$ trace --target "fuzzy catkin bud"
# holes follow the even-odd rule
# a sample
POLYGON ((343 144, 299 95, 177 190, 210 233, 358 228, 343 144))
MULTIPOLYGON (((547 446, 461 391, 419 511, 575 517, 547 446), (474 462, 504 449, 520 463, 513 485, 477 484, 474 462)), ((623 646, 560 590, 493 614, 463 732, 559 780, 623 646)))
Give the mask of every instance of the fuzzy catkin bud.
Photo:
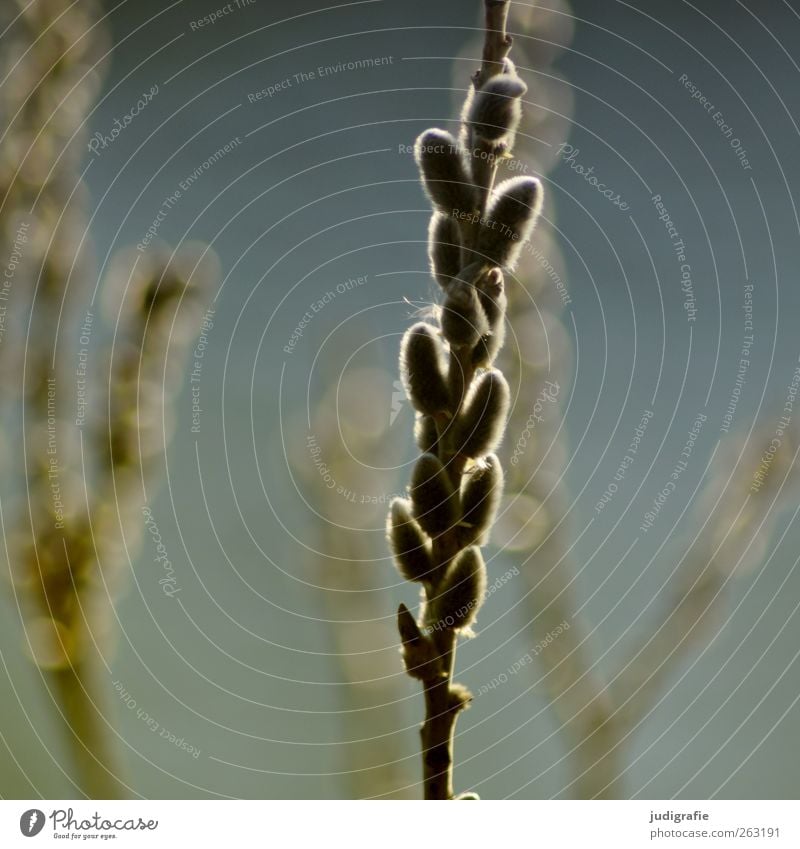
POLYGON ((456 713, 469 708, 473 698, 472 693, 463 685, 456 683, 452 683, 448 692, 448 709, 456 713))
POLYGON ((530 237, 541 209, 543 194, 541 184, 536 178, 521 176, 504 181, 495 191, 490 205, 487 211, 487 218, 492 226, 482 226, 477 249, 488 261, 507 269, 513 269, 524 245, 530 237))
POLYGON ((466 169, 463 152, 454 137, 448 132, 438 129, 430 129, 423 133, 415 142, 415 156, 426 192, 434 206, 446 215, 451 215, 453 210, 472 211, 475 205, 475 191, 466 169))
POLYGON ((419 582, 430 580, 433 568, 430 544, 420 527, 412 516, 410 503, 403 499, 395 499, 391 505, 387 523, 387 534, 398 571, 406 580, 419 582))
POLYGON ((428 627, 449 628, 457 631, 470 627, 474 622, 485 597, 487 583, 485 566, 479 548, 469 547, 462 551, 448 569, 440 585, 438 594, 432 599, 426 614, 429 618, 428 627))
POLYGON ((489 325, 478 299, 477 291, 472 284, 460 279, 453 279, 447 288, 447 295, 441 309, 441 323, 443 336, 452 347, 474 347, 483 335, 489 331, 489 325))
POLYGON ((466 478, 461 491, 462 517, 459 527, 459 542, 463 546, 484 544, 494 519, 502 495, 504 478, 500 462, 496 455, 491 454, 483 460, 482 465, 477 465, 466 478))
POLYGON ((398 627, 402 644, 402 655, 407 674, 413 677, 423 680, 431 680, 441 677, 441 661, 431 641, 423 635, 413 616, 406 606, 401 603, 398 610, 398 627))
POLYGON ((520 98, 527 92, 527 86, 516 75, 500 74, 489 79, 473 98, 467 116, 467 120, 476 136, 496 146, 501 144, 508 145, 516 132, 521 116, 521 107, 520 98))
POLYGON ((482 279, 477 288, 479 302, 489 324, 489 331, 482 336, 473 353, 473 364, 480 367, 488 367, 493 361, 503 344, 505 337, 505 318, 507 302, 502 271, 498 268, 492 268, 482 279))
POLYGON ((457 276, 461 266, 461 242, 460 231, 457 221, 451 216, 435 212, 430 222, 428 236, 428 253, 432 275, 437 282, 445 290, 453 277, 457 276))
POLYGON ((402 381, 408 396, 417 411, 431 415, 448 408, 449 398, 444 369, 444 353, 442 344, 435 328, 424 322, 418 322, 405 333, 401 344, 400 363, 402 381))
POLYGON ((480 457, 492 451, 500 441, 505 427, 510 397, 509 387, 505 379, 498 370, 490 370, 483 374, 473 383, 465 402, 464 407, 456 423, 455 436, 455 446, 461 454, 473 458, 480 457))
POLYGON ((417 445, 423 453, 436 453, 436 449, 439 438, 438 430, 435 420, 432 416, 422 415, 418 415, 415 422, 414 434, 417 445))
POLYGON ((414 468, 410 486, 410 494, 415 518, 424 531, 433 538, 447 531, 458 522, 459 514, 458 493, 454 490, 447 472, 439 459, 430 453, 421 455, 414 468))
POLYGON ((416 621, 405 604, 401 603, 398 609, 398 629, 403 644, 415 643, 423 639, 423 635, 416 621))

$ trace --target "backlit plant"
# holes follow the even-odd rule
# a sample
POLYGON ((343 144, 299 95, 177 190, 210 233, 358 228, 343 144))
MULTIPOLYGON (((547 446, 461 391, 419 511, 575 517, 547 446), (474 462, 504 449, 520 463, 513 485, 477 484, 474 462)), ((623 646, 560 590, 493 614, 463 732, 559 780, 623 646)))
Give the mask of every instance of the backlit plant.
POLYGON ((508 384, 494 363, 504 339, 506 300, 504 273, 513 269, 538 217, 542 198, 541 182, 525 175, 494 184, 499 163, 510 155, 526 89, 508 56, 512 42, 506 31, 509 0, 485 0, 486 30, 482 64, 473 76, 462 113, 460 138, 440 129, 429 129, 416 140, 415 153, 422 183, 434 209, 429 228, 429 255, 432 273, 442 292, 435 323, 423 321, 408 329, 401 343, 400 368, 406 392, 417 413, 415 439, 422 453, 414 465, 407 497, 391 503, 387 532, 397 568, 405 579, 421 584, 422 605, 418 619, 401 604, 398 619, 406 672, 423 683, 426 718, 421 728, 425 799, 453 799, 453 739, 457 716, 472 700, 468 690, 452 681, 458 636, 469 635, 486 592, 486 569, 480 549, 489 534, 503 487, 503 472, 495 451, 503 436, 510 402, 508 384))

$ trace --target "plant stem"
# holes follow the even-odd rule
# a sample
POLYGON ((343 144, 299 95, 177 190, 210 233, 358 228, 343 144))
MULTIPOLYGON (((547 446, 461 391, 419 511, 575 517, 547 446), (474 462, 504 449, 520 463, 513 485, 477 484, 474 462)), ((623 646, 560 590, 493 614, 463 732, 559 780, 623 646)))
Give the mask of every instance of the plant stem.
MULTIPOLYGON (((453 783, 453 744, 457 717, 468 701, 468 694, 453 687, 457 632, 450 627, 433 627, 427 635, 433 648, 433 659, 424 667, 432 669, 422 681, 425 701, 425 718, 421 730, 423 762, 424 796, 425 800, 450 800, 454 798, 453 783)), ((475 376, 476 368, 473 362, 474 345, 451 346, 448 372, 449 406, 436 420, 438 433, 437 456, 445 468, 454 492, 459 493, 467 461, 453 435, 452 427, 462 410, 465 398, 475 376)), ((502 71, 512 41, 505 31, 510 0, 484 0, 486 17, 486 34, 481 67, 473 76, 474 85, 479 88, 486 79, 502 71)), ((433 576, 425 587, 428 602, 437 597, 448 569, 463 548, 458 528, 453 526, 432 539, 433 576)), ((491 164, 477 174, 474 162, 471 167, 480 212, 485 212, 495 179, 497 168, 496 156, 491 158, 491 164)), ((479 228, 472 230, 468 227, 462 231, 463 246, 461 260, 465 269, 473 260, 472 253, 477 247, 479 228)))
POLYGON ((473 78, 476 88, 480 88, 486 80, 495 75, 504 72, 504 61, 507 57, 512 45, 512 38, 506 33, 507 20, 510 7, 510 0, 485 0, 485 38, 482 59, 482 65, 473 78))
POLYGON ((421 730, 423 760, 424 800, 449 800, 453 798, 453 742, 457 713, 450 701, 449 694, 454 669, 456 641, 454 631, 447 629, 437 633, 435 640, 446 674, 441 677, 423 681, 426 713, 425 720, 421 730))
POLYGON ((120 770, 116 762, 105 728, 107 721, 99 707, 93 672, 92 664, 84 660, 74 665, 50 674, 66 726, 66 734, 77 774, 74 780, 81 792, 91 799, 124 799, 127 795, 119 777, 120 770))

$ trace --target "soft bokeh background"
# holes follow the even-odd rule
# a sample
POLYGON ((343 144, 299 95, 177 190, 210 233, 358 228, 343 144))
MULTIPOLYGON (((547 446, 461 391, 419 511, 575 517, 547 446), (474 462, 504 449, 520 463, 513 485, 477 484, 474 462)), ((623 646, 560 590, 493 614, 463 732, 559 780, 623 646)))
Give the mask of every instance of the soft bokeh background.
MULTIPOLYGON (((122 631, 109 655, 113 674, 141 709, 201 753, 197 758, 158 736, 122 700, 110 700, 134 794, 153 797, 347 797, 387 792, 414 797, 422 703, 415 684, 402 676, 392 623, 398 601, 414 601, 383 552, 384 504, 407 480, 413 416, 394 385, 398 340, 416 310, 434 297, 424 254, 428 212, 408 149, 420 130, 452 121, 470 69, 464 52, 479 34, 479 4, 456 0, 350 3, 252 1, 199 30, 189 24, 220 7, 212 2, 107 4, 113 47, 89 132, 107 133, 153 85, 159 92, 111 145, 85 157, 97 280, 105 278, 111 254, 141 241, 165 199, 218 150, 236 138, 242 142, 199 175, 160 224, 159 237, 173 245, 193 239, 212 244, 223 270, 198 382, 201 412, 193 427, 190 367, 176 403, 175 435, 150 504, 176 571, 181 594, 167 597, 147 538, 135 553, 129 591, 116 603, 122 631), (343 70, 300 82, 294 75, 371 57, 385 60, 370 70, 343 70), (334 291, 293 345, 292 332, 316 300, 334 291), (290 85, 253 103, 247 96, 288 79, 290 85), (375 777, 369 791, 358 770, 375 777)), ((795 318, 800 312, 798 217, 792 190, 798 183, 798 3, 573 2, 574 37, 555 65, 571 84, 570 132, 540 154, 553 159, 562 141, 630 206, 621 211, 565 162, 548 175, 546 215, 557 230, 570 302, 562 317, 574 347, 573 372, 564 397, 575 577, 571 607, 590 624, 590 647, 600 670, 611 677, 665 596, 660 591, 706 517, 696 504, 738 374, 745 283, 753 283, 754 344, 731 431, 773 435, 800 353, 795 318), (708 416, 688 467, 652 529, 640 533, 641 519, 666 481, 698 412, 708 416), (679 265, 651 198, 660 194, 685 244, 698 314, 687 322, 679 265), (639 454, 607 509, 594 511, 646 409, 654 412, 639 454), (679 81, 683 73, 704 92, 747 151, 747 171, 714 119, 679 81)), ((659 702, 632 736, 625 756, 627 793, 647 797, 793 798, 798 788, 800 593, 796 500, 779 502, 770 543, 756 567, 730 581, 711 638, 676 667, 659 702)), ((533 663, 479 697, 458 724, 456 784, 491 798, 568 796, 567 748, 533 663)), ((0 795, 70 797, 62 737, 43 681, 22 650, 22 625, 11 592, 3 594, 0 621, 0 795)), ((480 618, 478 638, 459 650, 459 679, 477 691, 532 650, 524 588, 512 579, 490 597, 480 618)), ((493 548, 491 568, 499 577, 523 556, 493 548)), ((536 72, 520 70, 535 92, 536 72)), ((523 385, 516 404, 532 405, 523 385)))

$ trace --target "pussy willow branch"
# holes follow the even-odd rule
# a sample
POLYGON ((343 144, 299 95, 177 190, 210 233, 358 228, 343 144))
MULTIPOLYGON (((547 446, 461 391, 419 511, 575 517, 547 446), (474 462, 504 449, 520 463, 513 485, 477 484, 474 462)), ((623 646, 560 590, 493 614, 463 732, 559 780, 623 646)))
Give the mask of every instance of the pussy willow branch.
MULTIPOLYGON (((0 228, 7 236, 25 224, 9 311, 10 325, 2 350, 5 377, 11 375, 15 383, 5 397, 22 395, 19 409, 28 503, 20 519, 9 567, 22 612, 26 641, 60 716, 74 766, 69 776, 78 792, 92 798, 117 798, 127 794, 105 704, 107 662, 112 646, 114 572, 121 571, 122 514, 132 506, 132 481, 142 480, 161 441, 139 422, 161 422, 159 397, 139 391, 145 375, 152 386, 162 377, 169 338, 185 340, 186 321, 194 318, 191 309, 183 309, 172 326, 170 308, 191 279, 195 290, 197 274, 182 275, 180 259, 139 263, 149 268, 132 281, 129 267, 121 278, 107 280, 105 289, 128 290, 137 303, 120 321, 115 341, 127 340, 126 354, 115 361, 108 376, 113 398, 104 410, 96 374, 86 374, 86 420, 102 433, 82 455, 80 436, 69 415, 79 391, 68 341, 70 328, 79 321, 90 276, 85 228, 84 188, 80 180, 85 119, 101 75, 91 73, 107 45, 100 7, 95 1, 39 0, 34 4, 18 1, 19 13, 11 37, 20 39, 18 49, 9 51, 8 83, 0 92, 0 103, 12 117, 0 156, 0 228)), ((140 521, 130 528, 126 546, 142 531, 140 521)))
POLYGON ((66 462, 61 426, 52 436, 55 453, 36 436, 51 414, 48 397, 60 417, 63 370, 51 362, 56 345, 53 329, 75 318, 76 292, 88 274, 85 258, 76 252, 83 226, 82 187, 78 180, 84 106, 67 95, 79 84, 83 94, 92 93, 97 83, 84 76, 101 55, 104 32, 99 26, 91 39, 82 36, 99 19, 99 8, 90 0, 76 8, 58 0, 43 0, 20 9, 15 34, 25 49, 12 69, 1 96, 12 118, 0 162, 0 226, 8 234, 17 215, 25 221, 26 233, 11 302, 18 322, 30 310, 30 334, 24 339, 17 324, 2 350, 8 374, 24 374, 11 391, 21 393, 29 508, 19 527, 20 550, 15 551, 13 569, 25 614, 26 637, 65 724, 66 738, 75 766, 75 786, 89 796, 115 797, 123 794, 106 720, 98 706, 97 656, 87 625, 86 595, 90 584, 85 563, 90 556, 87 515, 74 490, 68 495, 65 488, 71 472, 66 462), (50 477, 54 467, 42 463, 46 455, 57 462, 56 480, 69 503, 70 515, 63 518, 54 513, 50 477))
POLYGON ((623 756, 631 740, 682 663, 712 641, 728 601, 728 588, 733 577, 761 561, 779 512, 796 501, 797 473, 794 467, 797 441, 795 433, 783 443, 758 493, 749 489, 759 469, 763 445, 770 437, 756 436, 752 448, 728 436, 719 453, 695 514, 704 518, 704 525, 681 543, 684 553, 673 576, 669 580, 665 598, 655 622, 649 621, 631 637, 627 655, 630 659, 612 680, 603 697, 604 709, 596 727, 588 727, 580 744, 582 769, 573 783, 582 798, 615 798, 623 796, 623 756))
POLYGON ((502 488, 502 469, 494 452, 504 432, 509 399, 508 385, 499 370, 490 368, 503 342, 506 300, 503 271, 512 269, 533 229, 541 204, 541 185, 535 178, 515 178, 493 188, 498 161, 511 151, 521 113, 521 98, 526 90, 508 57, 511 41, 505 31, 509 1, 485 0, 487 27, 482 66, 474 75, 462 116, 461 141, 440 130, 427 130, 417 141, 415 152, 422 180, 434 208, 428 239, 432 273, 445 294, 437 326, 421 322, 406 332, 401 349, 401 368, 407 393, 418 414, 416 441, 423 452, 413 472, 409 498, 393 501, 388 524, 389 538, 400 574, 422 585, 423 609, 420 622, 401 604, 398 619, 406 671, 422 682, 426 717, 421 729, 425 799, 453 799, 453 741, 457 716, 470 703, 471 695, 453 681, 457 636, 469 630, 485 596, 486 570, 480 551, 491 527, 502 488))
POLYGON ((630 650, 631 659, 614 681, 612 691, 626 731, 635 728, 647 715, 665 684, 688 655, 710 640, 726 604, 728 584, 735 575, 745 573, 762 561, 780 512, 796 501, 798 433, 789 430, 764 474, 762 458, 772 436, 771 429, 764 427, 752 437, 750 446, 733 436, 728 436, 712 466, 710 477, 696 512, 708 520, 691 541, 683 541, 684 555, 669 586, 669 596, 655 624, 649 625, 647 639, 637 636, 630 650))

